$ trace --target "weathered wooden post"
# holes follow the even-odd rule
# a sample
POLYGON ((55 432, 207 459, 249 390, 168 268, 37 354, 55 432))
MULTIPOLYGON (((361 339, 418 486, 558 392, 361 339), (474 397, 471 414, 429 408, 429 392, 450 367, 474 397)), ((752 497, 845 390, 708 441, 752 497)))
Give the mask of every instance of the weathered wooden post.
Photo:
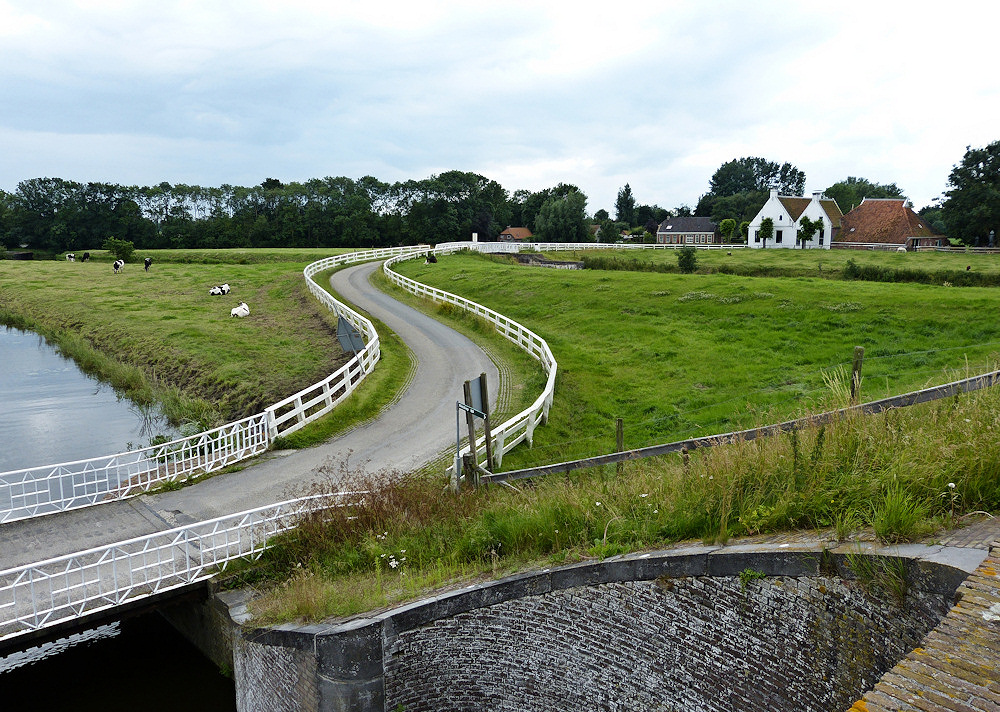
MULTIPOLYGON (((469 443, 472 466, 471 469, 466 466, 466 474, 467 480, 474 486, 478 487, 479 479, 475 467, 478 462, 478 455, 476 443, 475 424, 475 417, 470 409, 466 409, 466 418, 469 437, 469 443)), ((473 402, 470 381, 464 381, 464 398, 466 405, 471 407, 473 402)))
POLYGON ((861 373, 862 369, 864 350, 863 346, 855 346, 854 351, 852 369, 850 397, 852 404, 856 404, 860 398, 861 373))
POLYGON ((479 379, 480 385, 482 405, 482 409, 486 416, 484 419, 484 429, 487 467, 492 471, 495 467, 493 455, 493 448, 491 431, 487 379, 486 374, 482 373, 479 379))

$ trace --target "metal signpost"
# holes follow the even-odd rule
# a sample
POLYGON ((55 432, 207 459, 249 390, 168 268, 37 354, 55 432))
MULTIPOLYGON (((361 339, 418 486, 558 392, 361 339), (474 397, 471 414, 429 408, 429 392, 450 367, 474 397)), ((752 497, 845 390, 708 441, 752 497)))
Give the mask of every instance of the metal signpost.
POLYGON ((464 470, 467 477, 474 486, 478 486, 479 480, 478 450, 476 446, 475 421, 477 417, 484 421, 487 465, 492 468, 493 462, 489 412, 489 404, 486 374, 482 373, 476 380, 464 382, 464 403, 456 400, 456 452, 453 487, 457 491, 460 482, 459 473, 464 470), (470 445, 470 465, 464 468, 461 459, 461 438, 460 411, 465 411, 470 445))

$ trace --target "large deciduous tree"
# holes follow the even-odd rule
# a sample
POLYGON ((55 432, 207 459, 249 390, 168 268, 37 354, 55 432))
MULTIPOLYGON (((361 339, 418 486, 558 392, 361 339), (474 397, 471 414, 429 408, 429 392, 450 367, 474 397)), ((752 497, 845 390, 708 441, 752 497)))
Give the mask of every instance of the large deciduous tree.
POLYGON ((946 198, 941 207, 941 215, 948 229, 949 237, 957 238, 968 244, 986 244, 990 232, 1000 233, 1000 141, 994 141, 984 148, 968 148, 960 164, 953 167, 948 180, 949 189, 945 193, 946 198))
POLYGON ((581 242, 588 241, 590 237, 585 218, 586 197, 580 190, 573 190, 565 195, 550 197, 542 206, 535 220, 535 231, 543 242, 581 242))
POLYGON ((864 178, 851 176, 826 188, 825 195, 835 200, 842 211, 846 213, 858 205, 866 198, 874 199, 901 198, 905 197, 902 191, 895 183, 883 184, 874 183, 864 178))
POLYGON ((767 191, 773 188, 784 194, 801 195, 805 187, 805 173, 789 163, 779 164, 760 157, 745 157, 725 162, 715 173, 710 180, 709 192, 717 196, 726 196, 744 192, 757 191, 767 191))

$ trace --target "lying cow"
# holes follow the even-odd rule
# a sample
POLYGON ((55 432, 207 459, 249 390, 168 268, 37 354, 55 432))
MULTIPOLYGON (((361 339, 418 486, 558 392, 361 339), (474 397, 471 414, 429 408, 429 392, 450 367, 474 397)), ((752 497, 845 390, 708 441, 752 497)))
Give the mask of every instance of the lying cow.
POLYGON ((249 316, 250 310, 248 306, 245 302, 240 302, 239 305, 231 310, 231 317, 240 317, 240 318, 249 316))
POLYGON ((228 294, 231 290, 229 285, 226 283, 219 286, 215 286, 209 289, 209 294, 215 296, 228 294))
POLYGON ((113 270, 114 274, 118 274, 118 273, 122 272, 125 263, 124 260, 118 259, 113 264, 113 270))

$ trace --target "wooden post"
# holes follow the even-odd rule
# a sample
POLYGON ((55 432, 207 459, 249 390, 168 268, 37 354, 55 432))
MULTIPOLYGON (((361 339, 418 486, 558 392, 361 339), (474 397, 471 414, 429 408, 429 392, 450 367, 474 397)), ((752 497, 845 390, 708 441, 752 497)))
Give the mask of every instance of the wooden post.
POLYGON ((863 364, 864 348, 861 346, 856 346, 854 350, 852 370, 850 398, 852 403, 857 403, 860 398, 860 391, 862 364, 863 364))
MULTIPOLYGON (((616 420, 616 452, 624 452, 623 419, 619 417, 616 420)), ((616 470, 618 475, 622 475, 624 470, 624 462, 618 462, 616 470)))
POLYGON ((487 469, 493 471, 494 467, 493 450, 490 422, 489 403, 486 373, 482 373, 480 377, 481 396, 483 407, 483 411, 486 415, 484 423, 484 430, 485 440, 487 469))
MULTIPOLYGON (((476 445, 475 422, 475 416, 466 409, 466 417, 469 436, 469 440, 470 454, 473 459, 473 463, 478 463, 478 454, 476 445)), ((467 406, 472 407, 471 385, 469 380, 464 382, 464 399, 467 406)), ((478 474, 473 469, 466 472, 467 476, 473 478, 469 480, 474 486, 478 486, 478 474)))

